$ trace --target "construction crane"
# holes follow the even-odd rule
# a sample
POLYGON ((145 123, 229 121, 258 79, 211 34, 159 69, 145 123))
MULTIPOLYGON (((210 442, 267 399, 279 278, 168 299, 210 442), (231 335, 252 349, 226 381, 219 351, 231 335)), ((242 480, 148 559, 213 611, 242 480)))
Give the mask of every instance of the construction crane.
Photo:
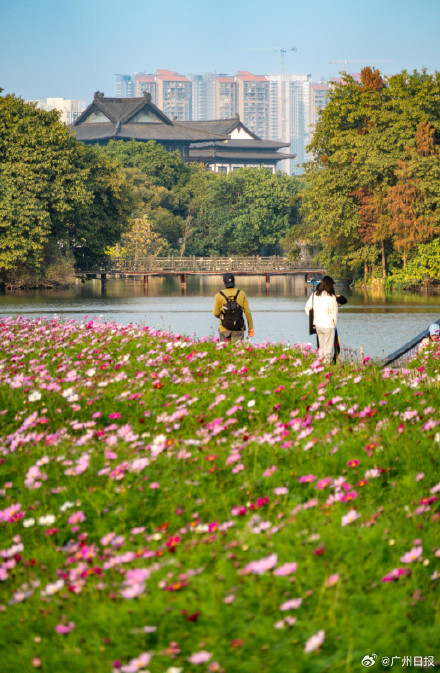
POLYGON ((297 53, 297 48, 255 48, 253 49, 247 49, 247 51, 258 51, 275 52, 279 52, 280 56, 280 72, 283 73, 284 71, 284 62, 285 54, 292 51, 297 53))
POLYGON ((329 64, 343 64, 344 66, 343 72, 346 73, 347 69, 347 63, 365 63, 382 62, 380 63, 388 62, 392 62, 394 59, 345 59, 339 60, 330 61, 329 64))

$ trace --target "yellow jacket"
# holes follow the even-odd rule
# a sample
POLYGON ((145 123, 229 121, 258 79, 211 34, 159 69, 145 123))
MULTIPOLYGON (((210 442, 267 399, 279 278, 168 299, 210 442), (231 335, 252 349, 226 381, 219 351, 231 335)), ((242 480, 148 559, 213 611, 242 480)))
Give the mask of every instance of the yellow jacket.
MULTIPOLYGON (((247 297, 243 290, 240 290, 237 299, 238 304, 243 307, 249 330, 253 329, 253 325, 252 316, 249 307, 247 297)), ((213 313, 216 318, 219 318, 223 307, 227 300, 218 292, 215 297, 213 313)), ((225 296, 229 299, 234 298, 239 288, 232 287, 234 288, 224 288, 222 291, 225 296)), ((219 328, 220 331, 228 331, 220 323, 219 328)))

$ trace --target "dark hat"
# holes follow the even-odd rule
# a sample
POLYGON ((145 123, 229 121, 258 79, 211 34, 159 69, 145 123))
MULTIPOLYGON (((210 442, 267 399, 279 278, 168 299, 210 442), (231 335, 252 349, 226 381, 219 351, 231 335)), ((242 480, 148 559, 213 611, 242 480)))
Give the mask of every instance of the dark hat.
POLYGON ((234 287, 235 283, 235 279, 233 274, 231 273, 225 273, 223 276, 223 281, 226 288, 230 288, 234 287))
POLYGON ((340 305, 344 305, 347 304, 347 298, 343 295, 336 295, 336 299, 338 304, 340 305))

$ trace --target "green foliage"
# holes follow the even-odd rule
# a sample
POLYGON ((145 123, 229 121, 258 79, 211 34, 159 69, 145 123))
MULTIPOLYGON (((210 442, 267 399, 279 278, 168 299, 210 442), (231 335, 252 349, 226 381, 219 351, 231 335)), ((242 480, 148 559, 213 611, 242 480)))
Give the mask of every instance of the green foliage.
POLYGON ((419 242, 433 237, 439 228, 438 207, 440 196, 438 143, 440 135, 440 109, 437 102, 440 92, 440 72, 429 76, 426 71, 409 73, 404 71, 384 81, 377 70, 365 68, 358 83, 349 75, 343 75, 343 83, 334 85, 327 108, 322 111, 309 149, 315 160, 306 166, 306 179, 309 186, 303 197, 303 232, 305 237, 321 246, 320 258, 329 271, 345 269, 347 274, 355 277, 380 262, 386 273, 386 256, 394 244, 404 255, 419 242), (427 155, 420 140, 424 128, 432 142, 432 152, 427 155), (402 212, 402 195, 406 195, 410 207, 417 200, 416 213, 402 212), (408 230, 419 232, 419 239, 408 235, 408 230), (412 197, 408 193, 409 181, 413 190, 412 197))
POLYGON ((283 173, 272 174, 269 170, 245 168, 226 174, 220 174, 205 187, 204 198, 200 200, 194 226, 187 245, 191 255, 230 255, 277 254, 280 248, 280 243, 296 221, 298 208, 297 199, 300 181, 283 173))
POLYGON ((47 265, 47 258, 50 254, 51 240, 55 240, 64 248, 81 249, 81 254, 98 254, 109 244, 118 239, 126 224, 130 199, 123 177, 118 172, 116 164, 103 155, 78 143, 67 128, 58 119, 58 113, 39 110, 14 96, 0 97, 0 275, 5 282, 20 269, 31 275, 47 265))
POLYGON ((440 239, 437 238, 427 244, 419 244, 416 249, 414 255, 404 268, 394 271, 387 280, 387 284, 391 287, 408 288, 419 287, 424 284, 436 284, 440 283, 440 239))
POLYGON ((148 177, 151 184, 164 187, 170 190, 180 182, 185 181, 190 169, 182 160, 178 151, 168 152, 159 144, 153 141, 149 141, 145 143, 132 140, 127 142, 112 140, 105 146, 105 152, 116 160, 126 168, 135 168, 148 177))
POLYGON ((151 141, 147 143, 112 141, 105 147, 105 152, 119 161, 124 168, 127 181, 131 184, 135 200, 135 217, 147 217, 154 231, 165 241, 171 249, 181 254, 206 255, 220 255, 273 254, 279 251, 281 241, 298 219, 298 194, 300 182, 281 173, 274 175, 266 169, 242 169, 229 174, 216 174, 200 164, 184 164, 177 152, 169 153, 160 146, 151 141))
POLYGON ((130 221, 130 228, 122 236, 120 246, 118 250, 114 247, 106 251, 113 258, 118 258, 133 257, 135 261, 140 257, 164 255, 168 252, 168 245, 166 240, 162 238, 153 228, 152 224, 146 215, 141 218, 135 218, 130 221))

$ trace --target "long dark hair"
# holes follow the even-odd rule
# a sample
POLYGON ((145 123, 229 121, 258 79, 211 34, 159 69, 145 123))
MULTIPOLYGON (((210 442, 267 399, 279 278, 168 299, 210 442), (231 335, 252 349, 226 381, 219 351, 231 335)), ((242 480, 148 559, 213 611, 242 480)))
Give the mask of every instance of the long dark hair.
POLYGON ((315 293, 318 297, 324 291, 331 295, 335 296, 334 281, 330 276, 324 276, 318 286, 315 293))

